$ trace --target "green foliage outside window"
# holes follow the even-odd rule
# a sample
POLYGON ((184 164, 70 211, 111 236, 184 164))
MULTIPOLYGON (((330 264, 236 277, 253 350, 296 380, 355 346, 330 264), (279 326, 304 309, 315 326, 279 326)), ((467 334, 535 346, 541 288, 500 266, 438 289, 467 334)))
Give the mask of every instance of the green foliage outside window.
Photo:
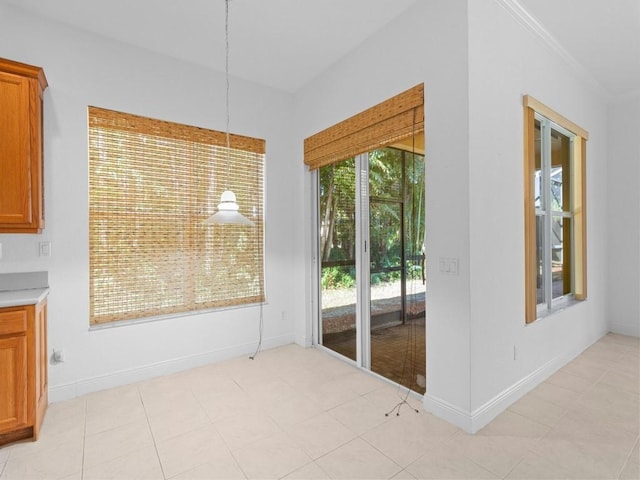
MULTIPOLYGON (((420 279, 423 275, 421 257, 424 239, 424 156, 392 148, 383 148, 370 153, 369 157, 370 241, 372 284, 378 284, 400 281, 404 244, 406 279, 420 279), (403 225, 404 239, 401 233, 403 225), (395 268, 399 270, 383 271, 395 268)), ((322 289, 351 288, 355 286, 355 232, 356 222, 355 205, 356 191, 355 158, 321 168, 319 172, 320 230, 320 254, 323 267, 321 279, 322 289)))

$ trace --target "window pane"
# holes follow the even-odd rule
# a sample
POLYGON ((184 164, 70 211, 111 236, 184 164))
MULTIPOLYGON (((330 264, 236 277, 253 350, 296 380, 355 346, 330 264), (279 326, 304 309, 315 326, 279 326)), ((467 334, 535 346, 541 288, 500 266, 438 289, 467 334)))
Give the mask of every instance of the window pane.
POLYGON ((555 216, 552 219, 552 286, 553 298, 557 298, 572 292, 571 275, 571 219, 555 216))
POLYGON ((320 169, 320 250, 323 263, 341 261, 348 261, 355 264, 355 160, 351 158, 340 163, 327 166, 320 169))
POLYGON ((376 197, 394 199, 400 199, 402 195, 402 184, 403 180, 402 163, 401 159, 402 155, 402 151, 394 148, 383 148, 374 151, 369 154, 369 193, 371 197, 376 197))
POLYGON ((355 260, 356 246, 356 231, 355 190, 356 186, 355 167, 355 160, 351 158, 342 162, 322 167, 319 171, 319 207, 321 271, 322 341, 324 346, 355 361, 357 354, 356 319, 356 264, 355 260))
POLYGON ((371 268, 372 272, 379 272, 385 269, 392 268, 401 268, 402 264, 402 231, 400 224, 402 216, 400 203, 383 202, 371 200, 370 207, 370 254, 371 268))
POLYGON ((544 216, 536 216, 536 259, 537 271, 536 280, 537 304, 545 303, 544 287, 545 283, 544 280, 545 276, 544 259, 544 216))
POLYGON ((544 190, 543 186, 542 165, 542 159, 541 150, 542 146, 541 131, 541 126, 540 121, 536 120, 535 123, 535 155, 534 188, 534 205, 536 209, 542 209, 544 199, 543 194, 544 190))
POLYGON ((570 159, 570 139, 565 135, 551 128, 551 169, 550 176, 551 198, 551 207, 553 211, 570 211, 570 188, 571 184, 570 179, 571 170, 570 159))

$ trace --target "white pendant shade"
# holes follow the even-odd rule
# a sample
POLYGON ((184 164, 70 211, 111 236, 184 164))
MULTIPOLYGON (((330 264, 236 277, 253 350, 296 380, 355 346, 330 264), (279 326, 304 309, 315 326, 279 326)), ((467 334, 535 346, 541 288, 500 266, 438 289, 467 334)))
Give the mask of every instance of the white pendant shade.
POLYGON ((206 220, 205 223, 212 224, 230 224, 251 225, 255 224, 238 212, 239 208, 236 202, 236 196, 231 190, 227 190, 222 193, 220 204, 218 204, 218 212, 213 215, 206 220))
MULTIPOLYGON (((238 212, 239 208, 236 202, 236 196, 228 187, 221 195, 221 201, 218 205, 218 212, 207 219, 203 223, 212 224, 225 224, 254 225, 254 223, 238 212)), ((226 87, 226 122, 227 182, 229 177, 230 162, 229 157, 230 144, 229 123, 230 114, 229 103, 229 24, 228 20, 229 14, 229 0, 225 0, 225 65, 226 87)))

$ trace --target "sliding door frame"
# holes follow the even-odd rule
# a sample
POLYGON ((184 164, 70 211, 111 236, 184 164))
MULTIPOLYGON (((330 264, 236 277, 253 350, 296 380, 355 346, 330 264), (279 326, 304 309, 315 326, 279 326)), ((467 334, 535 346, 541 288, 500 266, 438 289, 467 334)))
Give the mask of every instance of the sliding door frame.
POLYGON ((369 152, 356 155, 355 167, 356 171, 356 275, 357 302, 356 311, 356 320, 357 356, 357 364, 371 371, 371 354, 370 329, 371 325, 370 306, 370 241, 369 234, 370 228, 369 213, 369 152))
MULTIPOLYGON (((356 236, 355 240, 356 248, 355 256, 356 270, 356 317, 355 321, 356 331, 356 358, 355 362, 357 366, 371 370, 370 327, 370 273, 369 230, 368 172, 369 154, 365 153, 355 156, 355 162, 356 190, 354 199, 356 220, 355 229, 356 236)), ((312 341, 314 345, 319 346, 331 353, 352 362, 353 360, 323 346, 322 323, 322 300, 320 279, 322 268, 320 259, 319 230, 319 193, 320 169, 312 171, 312 196, 311 200, 312 212, 311 218, 312 224, 311 233, 312 237, 311 268, 313 278, 310 285, 312 302, 312 341)))

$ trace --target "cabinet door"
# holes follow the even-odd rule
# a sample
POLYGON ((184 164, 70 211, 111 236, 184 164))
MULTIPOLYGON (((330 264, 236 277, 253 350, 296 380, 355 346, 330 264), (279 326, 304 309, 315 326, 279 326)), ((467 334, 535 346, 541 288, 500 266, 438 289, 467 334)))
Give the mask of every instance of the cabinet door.
POLYGON ((9 337, 0 337, 0 433, 12 430, 18 427, 25 426, 28 420, 27 403, 27 339, 25 335, 9 337))
POLYGON ((33 219, 32 208, 32 161, 30 147, 30 116, 29 99, 30 87, 28 79, 17 75, 0 72, 0 224, 17 225, 31 224, 33 219))
POLYGON ((48 403, 48 359, 47 336, 47 301, 46 299, 36 306, 35 311, 35 323, 34 327, 35 331, 35 389, 36 399, 35 404, 36 408, 34 424, 34 439, 38 438, 40 428, 48 403))

